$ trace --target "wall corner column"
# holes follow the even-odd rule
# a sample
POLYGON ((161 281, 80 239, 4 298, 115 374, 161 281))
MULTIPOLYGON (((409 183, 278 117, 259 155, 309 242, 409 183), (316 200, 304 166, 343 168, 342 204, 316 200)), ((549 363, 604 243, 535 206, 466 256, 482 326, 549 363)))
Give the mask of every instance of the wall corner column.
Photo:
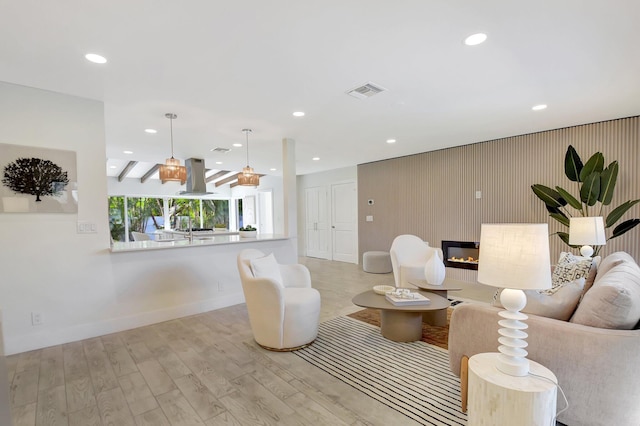
MULTIPOLYGON (((297 200, 295 150, 295 140, 287 138, 283 138, 282 142, 283 164, 284 221, 284 232, 287 237, 293 238, 297 238, 297 200)), ((294 246, 297 248, 297 244, 294 246)))

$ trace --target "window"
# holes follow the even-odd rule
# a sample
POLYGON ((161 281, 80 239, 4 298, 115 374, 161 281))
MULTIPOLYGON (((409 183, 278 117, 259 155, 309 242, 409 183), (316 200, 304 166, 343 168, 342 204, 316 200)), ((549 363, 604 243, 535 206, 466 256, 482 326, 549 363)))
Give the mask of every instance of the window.
POLYGON ((220 228, 229 229, 229 200, 221 200, 186 198, 173 198, 109 196, 109 220, 111 237, 113 241, 132 241, 131 231, 153 234, 156 230, 167 229, 174 229, 187 230, 190 222, 193 228, 203 228, 207 229, 220 228))

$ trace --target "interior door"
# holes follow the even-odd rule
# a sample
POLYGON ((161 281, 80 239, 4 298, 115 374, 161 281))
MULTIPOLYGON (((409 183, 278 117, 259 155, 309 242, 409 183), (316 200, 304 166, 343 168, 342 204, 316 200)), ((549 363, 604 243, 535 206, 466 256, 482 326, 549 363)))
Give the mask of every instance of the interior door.
POLYGON ((305 220, 305 233, 306 255, 310 257, 314 257, 326 259, 331 259, 331 255, 329 241, 330 236, 328 218, 328 203, 327 190, 324 186, 305 189, 305 209, 306 213, 305 220))
POLYGON ((333 260, 358 264, 357 229, 357 191, 355 182, 346 182, 348 183, 331 184, 332 208, 332 256, 333 260))
POLYGON ((258 228, 261 234, 274 234, 273 217, 273 194, 271 190, 266 191, 262 191, 258 192, 258 228))

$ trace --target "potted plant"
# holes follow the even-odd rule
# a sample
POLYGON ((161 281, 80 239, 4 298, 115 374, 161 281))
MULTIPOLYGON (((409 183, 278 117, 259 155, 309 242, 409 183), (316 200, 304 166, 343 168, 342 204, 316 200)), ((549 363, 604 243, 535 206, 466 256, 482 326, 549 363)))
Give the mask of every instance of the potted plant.
POLYGON ((239 234, 241 238, 255 238, 257 235, 257 229, 250 225, 246 225, 248 226, 241 227, 239 230, 239 234))
MULTIPOLYGON (((564 160, 565 174, 569 180, 576 183, 579 194, 576 198, 562 187, 556 186, 555 189, 539 184, 535 184, 531 186, 535 195, 545 203, 549 216, 563 225, 569 227, 570 217, 577 216, 587 217, 592 216, 604 216, 605 208, 611 203, 617 180, 619 166, 617 161, 613 161, 606 168, 603 153, 597 152, 590 157, 584 164, 573 146, 569 145, 564 160)), ((608 214, 604 220, 606 229, 613 227, 631 207, 640 202, 640 199, 625 201, 612 210, 606 209, 608 214)), ((618 237, 640 224, 639 218, 625 220, 614 228, 607 240, 618 237)), ((556 232, 562 241, 569 245, 569 232, 556 232)), ((594 256, 598 254, 600 247, 595 247, 594 256)))
POLYGON ((226 224, 222 223, 215 223, 214 226, 214 230, 219 232, 224 231, 226 231, 226 224))

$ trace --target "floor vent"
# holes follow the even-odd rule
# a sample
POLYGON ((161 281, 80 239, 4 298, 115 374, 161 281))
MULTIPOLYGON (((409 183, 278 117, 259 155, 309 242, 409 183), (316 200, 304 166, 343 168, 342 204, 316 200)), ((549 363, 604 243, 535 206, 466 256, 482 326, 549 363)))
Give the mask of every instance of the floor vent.
POLYGON ((353 89, 347 92, 348 95, 355 97, 359 99, 365 99, 373 96, 381 92, 386 91, 386 89, 380 86, 370 82, 362 86, 353 89))

